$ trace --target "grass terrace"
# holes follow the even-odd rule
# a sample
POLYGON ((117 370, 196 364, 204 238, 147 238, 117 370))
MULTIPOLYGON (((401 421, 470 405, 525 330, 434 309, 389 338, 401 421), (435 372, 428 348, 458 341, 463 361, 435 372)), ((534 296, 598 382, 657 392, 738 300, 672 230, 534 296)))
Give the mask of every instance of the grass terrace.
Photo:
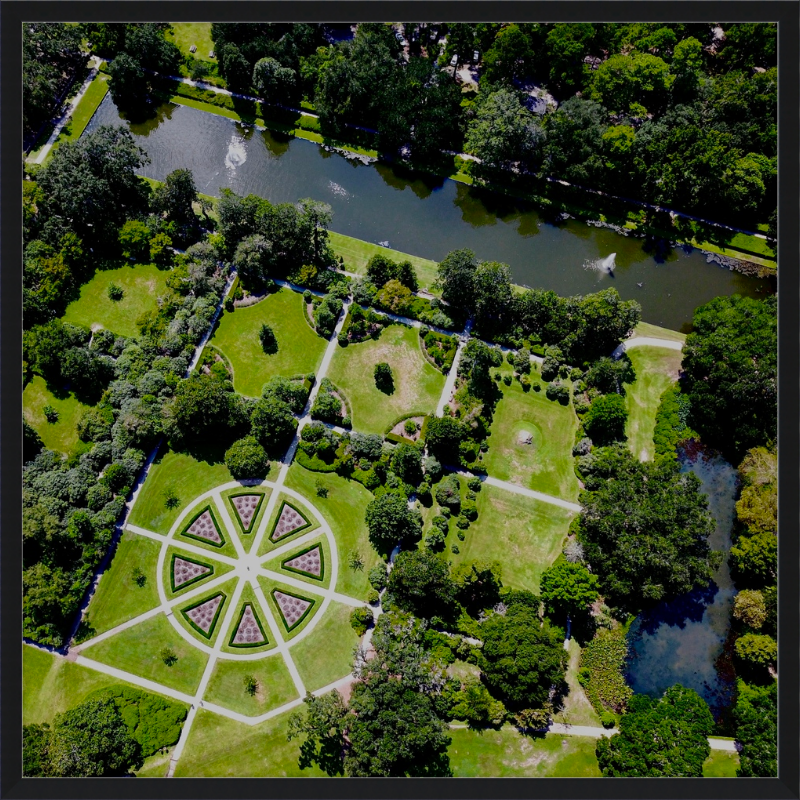
POLYGON ((325 350, 326 341, 314 332, 305 318, 302 295, 287 288, 282 288, 254 305, 238 308, 233 312, 225 312, 210 342, 228 359, 233 371, 233 382, 236 391, 247 396, 260 397, 263 383, 275 376, 291 377, 297 374, 316 372, 325 350), (263 352, 258 335, 262 323, 268 323, 274 331, 278 346, 277 353, 268 355, 263 352))
POLYGON ((429 363, 422 352, 417 328, 394 323, 382 331, 380 338, 337 348, 327 375, 334 384, 342 389, 349 401, 353 429, 362 433, 384 434, 398 416, 415 412, 426 414, 434 411, 445 382, 445 376, 429 363), (394 379, 394 392, 387 395, 377 389, 373 375, 375 365, 383 361, 390 365, 394 379))
POLYGON ((68 306, 63 318, 64 322, 87 327, 100 326, 117 334, 129 337, 139 336, 139 330, 135 322, 143 313, 155 309, 157 297, 165 292, 168 272, 150 264, 137 264, 109 270, 98 271, 91 280, 81 286, 80 297, 68 306), (120 301, 110 300, 107 290, 112 283, 123 288, 124 296, 120 301))
POLYGON ((654 337, 684 343, 686 339, 686 334, 644 322, 640 322, 634 330, 634 337, 654 337))
POLYGON ((83 445, 78 436, 76 425, 82 415, 90 407, 77 400, 72 393, 60 393, 56 395, 50 390, 42 377, 36 375, 25 387, 23 394, 23 414, 25 421, 35 429, 40 436, 45 447, 56 452, 68 455, 83 445), (59 416, 55 423, 48 422, 44 414, 44 408, 48 405, 55 409, 59 416))

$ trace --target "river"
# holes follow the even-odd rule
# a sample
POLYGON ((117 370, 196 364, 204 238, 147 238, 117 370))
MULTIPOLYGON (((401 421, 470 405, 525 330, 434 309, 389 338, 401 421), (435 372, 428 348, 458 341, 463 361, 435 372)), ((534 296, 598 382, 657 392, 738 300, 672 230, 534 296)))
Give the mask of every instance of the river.
POLYGON ((334 211, 332 230, 371 242, 388 242, 390 248, 439 261, 452 249, 469 247, 482 259, 509 263, 515 283, 552 290, 562 295, 590 293, 613 285, 623 298, 641 302, 644 321, 678 330, 688 330, 695 308, 716 296, 738 293, 760 298, 772 290, 769 282, 708 263, 700 251, 677 249, 659 257, 645 251, 644 241, 571 219, 561 225, 547 224, 530 204, 450 180, 399 171, 385 164, 363 165, 308 141, 260 130, 208 112, 170 103, 159 106, 153 119, 134 125, 122 119, 108 94, 85 130, 90 131, 103 124, 126 125, 151 159, 140 174, 160 180, 177 167, 191 169, 199 192, 217 196, 225 186, 241 194, 253 193, 279 203, 309 197, 329 203, 334 211), (613 274, 597 269, 599 261, 616 253, 613 274))

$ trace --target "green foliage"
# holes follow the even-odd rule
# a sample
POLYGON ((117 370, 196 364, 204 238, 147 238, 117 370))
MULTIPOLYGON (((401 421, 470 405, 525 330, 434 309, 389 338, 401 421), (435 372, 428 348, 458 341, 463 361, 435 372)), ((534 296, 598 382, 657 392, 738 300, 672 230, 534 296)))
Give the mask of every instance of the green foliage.
POLYGON ((388 578, 386 568, 383 564, 378 564, 370 569, 368 576, 369 583, 375 590, 380 591, 386 587, 388 578))
POLYGON ((55 424, 59 419, 59 412, 49 404, 43 407, 43 412, 45 417, 48 423, 55 424))
POLYGON ((460 483, 458 479, 455 475, 450 474, 441 480, 435 488, 434 494, 438 504, 453 511, 457 511, 461 507, 460 487, 460 483))
POLYGON ((628 415, 627 408, 624 398, 618 394, 599 395, 593 400, 589 409, 583 419, 584 429, 595 445, 603 446, 625 438, 625 426, 628 415))
POLYGON ((369 627, 373 624, 374 620, 372 612, 366 608, 361 607, 353 609, 350 615, 350 625, 359 637, 363 636, 369 627))
POLYGON ((502 571, 499 562, 472 561, 460 563, 453 568, 451 578, 456 589, 456 596, 460 604, 464 606, 471 615, 476 617, 482 609, 491 608, 501 600, 502 578, 502 571))
POLYGON ((691 437, 693 433, 687 424, 689 413, 689 399, 687 395, 682 393, 678 384, 670 387, 663 392, 657 412, 654 433, 655 455, 656 459, 666 458, 674 461, 677 457, 676 448, 680 442, 691 437))
POLYGON ((585 613, 589 605, 596 600, 598 592, 598 579, 596 575, 591 574, 583 564, 559 560, 542 574, 540 583, 541 595, 548 613, 556 615, 578 616, 585 613))
POLYGON ((713 718, 704 700, 692 690, 676 685, 666 691, 662 698, 655 700, 643 695, 631 697, 627 713, 620 719, 618 735, 598 740, 596 751, 599 767, 605 777, 703 777, 703 764, 711 751, 707 738, 713 729, 713 718))
POLYGON ((736 739, 742 746, 740 753, 740 765, 737 773, 737 777, 777 777, 777 684, 771 681, 766 687, 750 686, 739 680, 738 685, 738 696, 733 715, 736 726, 736 739))
POLYGON ((166 666, 171 667, 177 663, 178 659, 177 655, 173 649, 165 646, 161 649, 159 654, 161 659, 166 666))
POLYGON ((281 454, 286 445, 293 435, 297 425, 297 421, 293 415, 291 406, 274 393, 270 392, 257 401, 252 411, 251 420, 252 434, 269 454, 281 454))
POLYGON ((380 362, 374 366, 373 375, 376 387, 382 392, 389 394, 393 393, 394 389, 394 377, 390 365, 385 362, 380 362))
POLYGON ((756 630, 760 629, 766 620, 767 616, 767 609, 763 593, 757 590, 742 590, 735 596, 734 601, 733 617, 748 627, 756 630))
POLYGON ((494 699, 484 685, 473 679, 455 696, 452 711, 454 717, 465 720, 471 729, 494 728, 499 727, 504 722, 506 715, 506 710, 502 702, 494 699))
POLYGON ((601 714, 609 710, 618 713, 623 712, 633 692, 625 680, 626 664, 628 649, 624 628, 619 627, 613 630, 600 629, 595 636, 582 650, 578 678, 595 710, 601 714))
POLYGON ((225 463, 232 476, 237 479, 252 478, 264 478, 269 471, 269 461, 266 451, 254 436, 247 436, 234 442, 225 454, 225 463))
POLYGON ((448 563, 442 558, 426 550, 402 551, 397 557, 387 583, 387 590, 399 607, 420 617, 427 618, 435 617, 448 618, 453 614, 456 592, 456 587, 451 579, 448 563))
POLYGON ((267 323, 262 323, 259 332, 259 339, 262 349, 265 354, 275 354, 278 350, 278 343, 273 330, 267 323))
POLYGON ((775 584, 777 577, 777 537, 771 533, 759 533, 752 536, 742 536, 731 549, 729 559, 732 574, 738 586, 751 588, 762 588, 775 584))
POLYGON ((402 479, 406 483, 416 486, 422 481, 422 456, 420 450, 414 445, 402 443, 395 448, 391 458, 391 470, 402 479))
POLYGON ((418 281, 414 268, 410 261, 396 262, 382 254, 378 253, 371 257, 366 266, 366 277, 379 289, 383 288, 389 281, 396 281, 412 292, 416 292, 418 288, 418 281))
POLYGON ((385 493, 371 501, 367 507, 365 514, 365 519, 369 532, 370 538, 374 545, 380 549, 387 547, 391 549, 397 543, 405 539, 414 539, 419 536, 421 521, 418 514, 409 508, 405 497, 395 493, 385 493))
POLYGON ((777 662, 777 642, 770 636, 761 634, 749 633, 738 638, 735 643, 735 651, 737 658, 751 666, 766 667, 777 662))
POLYGON ((569 387, 558 380, 548 383, 546 390, 546 395, 548 399, 559 402, 562 405, 567 405, 569 402, 570 394, 569 387))

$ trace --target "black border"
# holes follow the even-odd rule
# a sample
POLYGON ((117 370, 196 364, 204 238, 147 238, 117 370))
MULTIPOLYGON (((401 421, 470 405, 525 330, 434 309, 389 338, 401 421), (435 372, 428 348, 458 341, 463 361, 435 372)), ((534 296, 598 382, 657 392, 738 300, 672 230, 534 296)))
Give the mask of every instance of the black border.
POLYGON ((288 557, 281 562, 281 566, 284 570, 308 577, 317 581, 323 582, 326 578, 325 569, 325 560, 323 543, 321 539, 319 542, 312 544, 298 552, 288 557), (298 568, 287 566, 287 562, 306 554, 318 548, 320 555, 321 574, 318 576, 298 568))
POLYGON ((800 8, 796 2, 712 2, 708 0, 643 2, 568 0, 557 2, 342 2, 161 2, 156 6, 146 2, 21 2, 17 0, 0 4, 0 87, 2 150, 0 157, 2 230, 0 284, 0 373, 4 390, 0 395, 0 473, 3 501, 0 505, 0 580, 3 601, 0 607, 2 654, 0 658, 0 798, 60 797, 81 799, 98 797, 205 798, 232 796, 239 798, 349 798, 353 797, 412 798, 554 797, 563 798, 701 798, 800 797, 797 712, 799 701, 797 651, 800 602, 797 573, 800 556, 798 529, 798 439, 800 432, 798 393, 798 235, 798 91, 797 42, 800 8), (13 533, 21 529, 21 396, 19 374, 21 343, 21 210, 18 179, 22 138, 19 122, 21 105, 21 40, 17 33, 22 20, 145 21, 153 19, 227 21, 378 21, 410 18, 473 21, 592 21, 723 20, 779 22, 779 187, 781 227, 779 261, 787 267, 779 277, 779 476, 784 489, 779 503, 779 525, 783 534, 778 561, 785 578, 779 583, 779 671, 782 678, 779 700, 779 778, 746 781, 734 779, 494 779, 447 781, 428 779, 261 779, 168 781, 151 778, 146 785, 103 778, 93 780, 21 779, 21 743, 19 725, 22 710, 20 644, 22 607, 21 539, 13 533))

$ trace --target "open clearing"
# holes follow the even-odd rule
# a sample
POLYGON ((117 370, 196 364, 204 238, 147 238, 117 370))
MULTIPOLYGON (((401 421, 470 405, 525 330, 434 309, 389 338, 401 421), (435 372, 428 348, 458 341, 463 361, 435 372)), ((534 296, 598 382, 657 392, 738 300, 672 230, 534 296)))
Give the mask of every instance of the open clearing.
POLYGON ((259 397, 264 383, 274 376, 291 377, 295 375, 316 372, 326 346, 326 341, 314 332, 305 318, 302 295, 286 288, 282 288, 254 305, 240 308, 223 314, 211 341, 228 359, 234 374, 233 382, 236 392, 252 397, 259 397), (262 323, 268 323, 276 336, 278 348, 274 354, 265 354, 258 339, 262 323))
MULTIPOLYGON (((571 404, 564 406, 547 398, 545 393, 546 385, 538 372, 533 368, 530 375, 531 383, 541 385, 541 390, 524 392, 516 379, 508 386, 501 382, 497 384, 504 394, 496 407, 488 441, 489 449, 484 458, 484 464, 490 476, 568 500, 577 501, 579 486, 574 471, 572 452, 578 421, 571 404), (533 441, 529 444, 520 443, 520 436, 530 434, 533 441)), ((511 367, 505 362, 500 374, 511 374, 511 367)))
POLYGON ((384 329, 379 339, 337 347, 327 376, 338 387, 342 389, 351 407, 352 429, 362 433, 384 434, 398 416, 413 413, 427 414, 434 411, 446 378, 426 360, 420 349, 419 336, 416 328, 400 324, 393 324, 384 329), (373 374, 375 365, 381 362, 389 363, 394 379, 394 392, 387 395, 376 388, 373 374))
POLYGON ((87 327, 98 325, 114 333, 128 337, 139 336, 139 330, 135 322, 145 312, 156 309, 156 298, 165 292, 168 272, 150 264, 138 264, 109 270, 98 271, 93 278, 81 287, 79 298, 68 305, 63 318, 64 322, 87 327), (108 295, 108 288, 112 283, 122 287, 124 295, 120 301, 112 301, 108 295))
POLYGON ((634 330, 634 337, 649 337, 665 339, 672 341, 679 341, 683 343, 686 339, 686 334, 644 322, 639 322, 634 330))
POLYGON ((23 414, 25 421, 37 431, 45 447, 56 452, 68 455, 80 444, 76 427, 78 421, 84 412, 90 407, 77 400, 72 393, 63 393, 63 396, 56 397, 48 388, 44 379, 37 375, 28 383, 23 392, 23 414), (56 423, 49 423, 45 417, 43 408, 49 404, 60 414, 56 423))
POLYGON ((628 353, 636 373, 636 379, 633 384, 626 385, 626 404, 629 415, 626 426, 629 447, 634 455, 642 460, 652 460, 655 453, 653 438, 657 411, 662 393, 677 380, 682 358, 682 352, 651 346, 643 346, 631 349, 628 353))
POLYGON ((704 763, 703 768, 703 777, 725 777, 732 778, 736 777, 736 770, 738 769, 740 761, 738 752, 734 752, 715 750, 711 750, 710 754, 704 763))

